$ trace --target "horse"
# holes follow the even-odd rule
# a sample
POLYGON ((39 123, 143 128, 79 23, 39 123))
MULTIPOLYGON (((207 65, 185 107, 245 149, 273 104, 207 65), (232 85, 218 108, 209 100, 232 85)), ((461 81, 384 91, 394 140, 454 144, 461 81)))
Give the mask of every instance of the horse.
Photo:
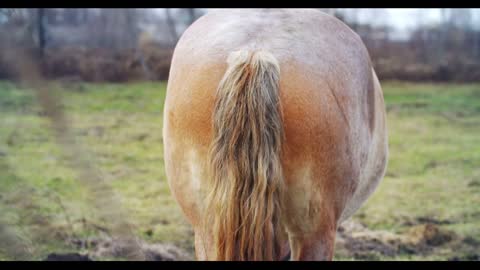
POLYGON ((383 178, 387 166, 388 152, 385 105, 381 86, 373 67, 367 49, 359 36, 339 19, 318 10, 290 9, 238 9, 210 11, 187 28, 174 49, 167 85, 163 124, 164 155, 166 174, 171 192, 194 231, 195 256, 197 260, 248 261, 271 260, 333 260, 336 232, 339 225, 354 214, 371 195, 383 178))

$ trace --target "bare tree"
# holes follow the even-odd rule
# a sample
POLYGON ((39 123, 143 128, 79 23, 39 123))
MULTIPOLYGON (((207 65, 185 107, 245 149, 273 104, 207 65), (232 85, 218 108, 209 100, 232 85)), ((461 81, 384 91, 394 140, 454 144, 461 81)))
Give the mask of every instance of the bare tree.
POLYGON ((170 9, 169 8, 165 8, 165 11, 166 19, 171 36, 173 40, 173 43, 176 43, 178 40, 178 35, 176 29, 176 24, 171 15, 170 9))
POLYGON ((192 24, 196 19, 196 13, 194 8, 188 8, 187 10, 189 17, 189 24, 192 24))
POLYGON ((40 8, 38 9, 37 10, 37 20, 36 25, 37 29, 38 41, 39 55, 42 59, 43 58, 46 44, 45 31, 45 22, 44 24, 45 13, 44 9, 40 8))
POLYGON ((130 48, 135 48, 137 45, 140 33, 139 23, 139 19, 141 16, 141 11, 137 9, 123 9, 124 21, 124 27, 126 31, 124 32, 123 39, 126 45, 130 48))

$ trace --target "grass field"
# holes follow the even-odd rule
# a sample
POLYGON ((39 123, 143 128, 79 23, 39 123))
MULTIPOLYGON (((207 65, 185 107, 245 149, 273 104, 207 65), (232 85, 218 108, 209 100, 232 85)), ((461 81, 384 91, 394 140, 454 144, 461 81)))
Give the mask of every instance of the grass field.
MULTIPOLYGON (((436 244, 422 253, 402 248, 388 255, 373 250, 359 257, 337 247, 336 259, 415 260, 480 259, 480 85, 437 84, 415 84, 386 81, 383 85, 387 107, 390 156, 386 177, 375 193, 353 219, 372 231, 386 231, 400 236, 421 224, 434 224, 438 230, 449 232, 461 241, 436 244)), ((99 167, 103 177, 119 195, 136 234, 147 243, 171 243, 193 254, 193 233, 170 194, 163 165, 162 116, 165 93, 165 83, 85 84, 72 85, 63 92, 64 106, 78 140, 92 154, 91 161, 99 167)), ((88 191, 68 165, 60 147, 56 144, 47 118, 41 113, 32 91, 8 82, 0 82, 0 222, 2 235, 14 235, 13 241, 26 243, 32 255, 31 259, 42 259, 51 252, 86 252, 89 247, 77 245, 78 239, 95 238, 104 231, 105 221, 99 220, 88 196, 88 191)), ((0 245, 0 259, 13 259, 6 247, 11 248, 5 240, 0 245)))

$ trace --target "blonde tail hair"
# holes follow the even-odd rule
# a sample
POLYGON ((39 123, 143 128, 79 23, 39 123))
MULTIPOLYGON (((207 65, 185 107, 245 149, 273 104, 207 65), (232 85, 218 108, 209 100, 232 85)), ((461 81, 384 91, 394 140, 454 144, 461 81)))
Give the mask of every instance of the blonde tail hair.
POLYGON ((228 58, 228 68, 218 87, 213 117, 213 140, 209 154, 210 173, 212 186, 208 197, 204 223, 212 234, 214 239, 215 260, 279 260, 283 231, 281 219, 282 199, 284 184, 280 156, 284 135, 284 131, 279 98, 279 85, 280 67, 274 56, 266 51, 238 51, 230 54, 228 58))

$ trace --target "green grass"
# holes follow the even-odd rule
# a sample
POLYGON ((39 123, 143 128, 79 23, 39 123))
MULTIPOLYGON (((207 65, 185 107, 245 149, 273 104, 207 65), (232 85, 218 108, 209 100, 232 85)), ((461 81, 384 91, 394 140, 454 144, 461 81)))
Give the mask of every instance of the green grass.
MULTIPOLYGON (((383 86, 387 106, 390 153, 388 169, 383 183, 354 218, 371 228, 401 233, 408 229, 413 221, 426 217, 449 222, 440 226, 453 231, 461 236, 480 240, 480 85, 430 84, 415 84, 387 81, 383 86)), ((193 233, 170 194, 163 165, 162 116, 166 83, 92 84, 85 83, 61 92, 65 109, 79 141, 93 156, 92 161, 100 170, 105 180, 118 194, 137 235, 149 243, 172 243, 193 252, 193 233)), ((42 259, 50 252, 77 250, 68 240, 98 235, 97 225, 102 225, 96 214, 96 210, 88 198, 89 192, 78 179, 76 172, 69 167, 60 147, 55 143, 48 119, 41 114, 32 91, 8 82, 0 82, 0 224, 7 224, 21 241, 29 244, 34 259, 42 259)), ((377 259, 412 260, 444 259, 465 255, 463 249, 455 250, 446 249, 423 255, 398 254, 394 257, 380 257, 377 259)), ((11 259, 12 255, 5 252, 0 243, 0 259, 11 259)), ((339 256, 338 259, 352 259, 339 256)))
MULTIPOLYGON (((379 189, 360 212, 367 217, 361 220, 374 227, 397 230, 401 229, 401 221, 404 216, 427 216, 461 222, 468 216, 480 214, 480 189, 475 185, 480 179, 480 85, 431 85, 397 84, 385 84, 384 88, 388 114, 388 125, 390 156, 386 176, 379 189), (417 108, 410 104, 425 104, 417 108)), ((472 220, 472 235, 480 239, 480 220, 472 220)))
MULTIPOLYGON (((356 218, 373 229, 381 229, 400 233, 409 228, 408 222, 425 217, 450 223, 441 226, 462 236, 480 240, 480 84, 458 85, 413 84, 393 82, 383 84, 387 109, 390 156, 386 176, 378 189, 361 210, 356 214, 356 218)), ((443 260, 447 257, 461 256, 462 250, 450 250, 445 255, 432 254, 426 257, 401 255, 398 259, 438 259, 443 260)))

